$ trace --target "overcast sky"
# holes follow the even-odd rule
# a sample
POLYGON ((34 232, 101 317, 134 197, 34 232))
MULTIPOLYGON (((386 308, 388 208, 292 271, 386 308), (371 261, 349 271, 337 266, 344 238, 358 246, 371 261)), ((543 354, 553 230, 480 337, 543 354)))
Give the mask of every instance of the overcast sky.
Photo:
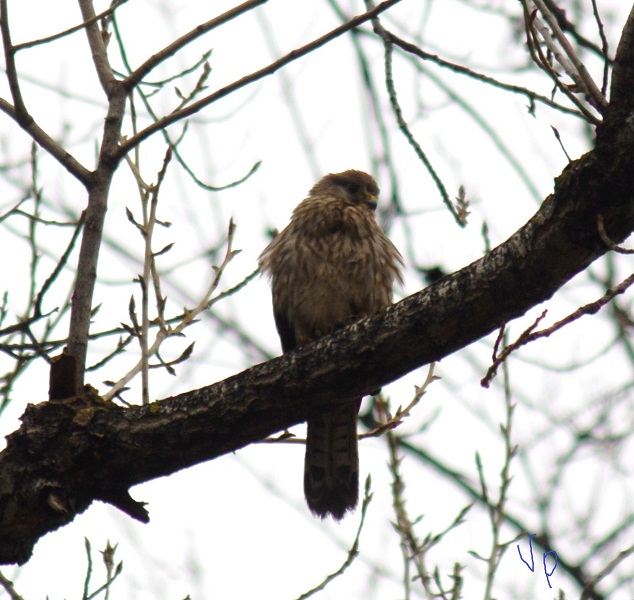
MULTIPOLYGON (((110 597, 139 599, 294 598, 319 583, 345 560, 359 524, 359 511, 338 524, 316 521, 305 507, 302 488, 303 446, 255 444, 237 453, 134 488, 133 498, 149 503, 150 525, 139 524, 108 505, 96 503, 70 525, 41 539, 26 567, 2 569, 25 598, 81 598, 86 565, 84 537, 89 538, 95 551, 94 588, 103 581, 99 551, 110 539, 125 567, 110 597)), ((194 304, 213 276, 209 249, 222 244, 230 217, 238 224, 234 246, 242 251, 225 271, 221 289, 228 289, 252 272, 267 241, 267 229, 284 227, 294 207, 321 175, 354 167, 372 172, 380 184, 385 207, 393 191, 386 166, 376 164, 380 140, 349 35, 193 116, 180 150, 188 165, 204 181, 218 187, 242 177, 261 160, 261 167, 242 185, 217 192, 203 191, 177 164, 169 171, 160 199, 159 218, 173 225, 157 233, 155 249, 175 241, 174 249, 159 261, 171 312, 194 304)), ((393 215, 385 222, 408 267, 405 288, 395 291, 399 299, 426 285, 414 267, 440 266, 449 273, 481 257, 485 249, 481 228, 486 222, 492 247, 504 241, 531 217, 568 161, 551 128, 556 127, 568 154, 573 160, 591 148, 591 139, 581 121, 539 105, 530 115, 525 96, 508 94, 425 63, 396 58, 394 75, 403 112, 453 198, 463 184, 472 207, 469 225, 461 230, 447 211, 430 177, 396 127, 383 82, 383 50, 366 23, 361 41, 371 64, 397 170, 399 199, 408 218, 393 215)), ((550 340, 535 343, 510 362, 516 411, 512 441, 532 452, 515 459, 509 507, 527 523, 540 528, 540 516, 529 500, 554 474, 552 460, 569 442, 567 431, 552 433, 553 422, 566 423, 580 398, 588 403, 605 389, 628 381, 631 365, 616 349, 591 362, 610 342, 613 331, 601 316, 578 323, 550 340), (564 372, 572 364, 587 364, 582 370, 564 372)), ((504 448, 498 425, 506 415, 501 376, 488 391, 479 386, 491 357, 494 335, 442 361, 435 369, 440 377, 399 431, 478 485, 474 454, 479 451, 490 486, 498 486, 504 448)), ((521 23, 493 14, 491 8, 520 17, 519 3, 509 0, 484 2, 403 0, 383 22, 427 51, 549 96, 553 85, 543 74, 528 71, 521 23)), ((82 32, 56 42, 21 52, 18 61, 27 104, 38 122, 89 168, 93 168, 106 102, 96 79, 82 32)), ((155 82, 189 67, 210 49, 210 92, 336 27, 341 22, 327 1, 274 0, 200 39, 147 78, 155 82)), ((218 381, 280 352, 266 280, 256 279, 237 295, 218 304, 216 311, 248 332, 255 344, 248 346, 207 317, 187 332, 187 339, 168 342, 163 358, 176 355, 196 340, 193 359, 177 368, 177 377, 153 371, 151 398, 161 398, 218 381)), ((360 443, 361 480, 371 473, 373 495, 361 540, 361 553, 347 574, 333 582, 319 598, 403 598, 401 549, 394 531, 385 440, 373 439, 360 443)), ((94 320, 94 330, 107 330, 125 320, 143 255, 142 241, 126 218, 125 207, 140 216, 139 196, 131 171, 122 164, 111 193, 95 303, 104 303, 94 320)), ((181 34, 232 6, 233 2, 131 0, 116 12, 130 64, 134 67, 181 34)), ((594 531, 601 538, 624 511, 631 485, 620 480, 618 490, 603 494, 611 478, 608 456, 582 456, 559 488, 555 521, 570 524, 595 501, 594 531)), ((408 458, 402 464, 411 516, 423 515, 419 537, 445 529, 470 500, 437 472, 408 458)), ((464 598, 482 598, 484 566, 469 551, 485 554, 490 550, 490 526, 486 512, 476 509, 433 553, 433 562, 447 575, 457 560, 465 565, 464 598)), ((46 36, 80 22, 76 2, 9 1, 14 43, 46 36)), ((0 119, 0 162, 8 166, 0 184, 0 214, 19 199, 29 178, 29 139, 6 116, 0 119)), ((557 589, 577 589, 556 571, 549 590, 537 552, 535 574, 522 564, 513 545, 501 563, 496 597, 554 598, 557 589)), ((43 191, 47 218, 75 217, 86 203, 85 191, 64 169, 40 152, 39 186, 43 191)), ((0 266, 0 280, 10 283, 9 315, 18 315, 27 292, 28 246, 8 233, 25 233, 25 221, 10 220, 0 238, 6 260, 0 266)), ((0 420, 3 436, 16 429, 27 402, 46 399, 48 368, 42 360, 16 383, 12 402, 0 420)), ((587 277, 578 277, 548 303, 548 324, 602 295, 587 277)), ((612 53, 629 8, 622 0, 599 0, 612 53)), ((407 404, 427 375, 425 367, 384 388, 394 407, 407 404)), ((135 347, 86 380, 105 393, 104 380, 118 380, 139 356, 135 347)), ((141 169, 146 182, 154 182, 166 147, 159 133, 141 150, 141 169)), ((162 115, 179 102, 175 87, 185 94, 195 83, 201 71, 168 86, 151 101, 162 115)), ((68 230, 42 231, 42 279, 68 236, 68 230)), ((90 362, 96 362, 115 346, 115 339, 104 339, 91 347, 90 362)), ((510 327, 512 339, 533 321, 544 307, 538 307, 510 327)), ((555 551, 578 560, 574 534, 555 551)), ((592 18, 582 20, 581 31, 600 44, 592 18)), ((361 2, 341 2, 349 15, 364 12, 361 2)), ((125 70, 112 38, 110 52, 115 68, 125 70)), ((59 278, 59 298, 64 298, 72 271, 59 278)), ((125 399, 139 402, 139 383, 135 381, 125 399)), ((589 61, 592 77, 601 82, 601 63, 589 61)), ((137 104, 141 125, 149 122, 145 109, 137 104)), ((626 261, 619 261, 617 271, 627 276, 626 261)), ((183 125, 175 125, 169 133, 177 138, 183 125)), ((1 355, 0 367, 9 368, 9 358, 1 355)), ((4 79, 0 95, 10 98, 4 79)))

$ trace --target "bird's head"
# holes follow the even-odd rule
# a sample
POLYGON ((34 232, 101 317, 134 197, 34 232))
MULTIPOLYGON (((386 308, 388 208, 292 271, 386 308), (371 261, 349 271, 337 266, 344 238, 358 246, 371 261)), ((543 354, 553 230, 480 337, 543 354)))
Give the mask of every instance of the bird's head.
POLYGON ((326 175, 311 189, 310 194, 315 195, 330 194, 340 198, 348 203, 358 205, 363 205, 374 211, 377 207, 379 189, 377 184, 373 177, 366 173, 358 170, 350 170, 340 173, 326 175))

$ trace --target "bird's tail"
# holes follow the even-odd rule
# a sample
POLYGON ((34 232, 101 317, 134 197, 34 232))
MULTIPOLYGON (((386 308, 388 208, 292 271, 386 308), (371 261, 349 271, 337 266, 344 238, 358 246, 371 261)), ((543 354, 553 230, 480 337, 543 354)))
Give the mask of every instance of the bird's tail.
POLYGON ((321 415, 311 418, 307 423, 307 436, 305 460, 304 483, 305 496, 310 510, 321 519, 329 515, 338 520, 342 519, 346 512, 355 508, 358 501, 359 478, 357 432, 357 415, 359 406, 359 402, 351 402, 334 409, 329 409, 321 415))

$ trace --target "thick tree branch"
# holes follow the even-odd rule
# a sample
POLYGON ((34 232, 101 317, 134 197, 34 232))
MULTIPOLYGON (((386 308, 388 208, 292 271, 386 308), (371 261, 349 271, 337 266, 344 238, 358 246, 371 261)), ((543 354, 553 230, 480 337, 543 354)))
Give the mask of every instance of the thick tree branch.
MULTIPOLYGON (((618 48, 612 88, 612 101, 598 130, 596 149, 570 164, 556 180, 555 189, 528 223, 506 241, 479 260, 387 309, 383 314, 356 323, 338 333, 279 358, 263 363, 218 383, 144 406, 124 409, 103 401, 88 390, 72 400, 27 406, 20 429, 9 436, 7 447, 0 455, 0 563, 26 562, 39 537, 69 522, 95 500, 107 501, 135 518, 146 522, 148 515, 142 504, 131 499, 128 492, 131 486, 231 452, 302 421, 338 399, 363 395, 425 364, 440 359, 477 340, 555 294, 560 287, 609 250, 596 225, 601 215, 606 236, 618 245, 634 230, 634 98, 631 93, 634 76, 634 10, 618 48)), ((115 135, 126 97, 122 89, 112 98, 109 118, 114 121, 100 155, 101 177, 92 186, 95 203, 106 197, 112 168, 116 162, 115 135)))
POLYGON ((634 135, 631 125, 623 124, 620 135, 631 140, 617 149, 606 143, 569 165, 557 180, 554 194, 546 199, 536 215, 508 240, 481 259, 389 308, 384 314, 358 322, 335 335, 268 362, 256 366, 219 383, 145 406, 126 409, 112 406, 89 394, 70 403, 43 403, 26 409, 21 429, 8 437, 8 446, 0 456, 0 563, 26 562, 38 537, 70 521, 96 498, 111 503, 137 519, 148 520, 144 507, 129 497, 128 487, 236 450, 304 420, 315 411, 344 397, 357 397, 391 381, 420 366, 453 353, 551 297, 565 283, 608 250, 599 233, 596 218, 602 215, 606 232, 613 241, 620 242, 634 229, 634 135))

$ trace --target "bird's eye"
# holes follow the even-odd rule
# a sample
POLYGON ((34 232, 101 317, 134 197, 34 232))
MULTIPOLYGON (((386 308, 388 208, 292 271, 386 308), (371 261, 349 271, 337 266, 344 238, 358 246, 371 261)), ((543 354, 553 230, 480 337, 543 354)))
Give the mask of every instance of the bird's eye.
POLYGON ((345 187, 348 192, 353 195, 358 193, 359 191, 359 185, 355 183, 350 183, 345 186, 345 187))

